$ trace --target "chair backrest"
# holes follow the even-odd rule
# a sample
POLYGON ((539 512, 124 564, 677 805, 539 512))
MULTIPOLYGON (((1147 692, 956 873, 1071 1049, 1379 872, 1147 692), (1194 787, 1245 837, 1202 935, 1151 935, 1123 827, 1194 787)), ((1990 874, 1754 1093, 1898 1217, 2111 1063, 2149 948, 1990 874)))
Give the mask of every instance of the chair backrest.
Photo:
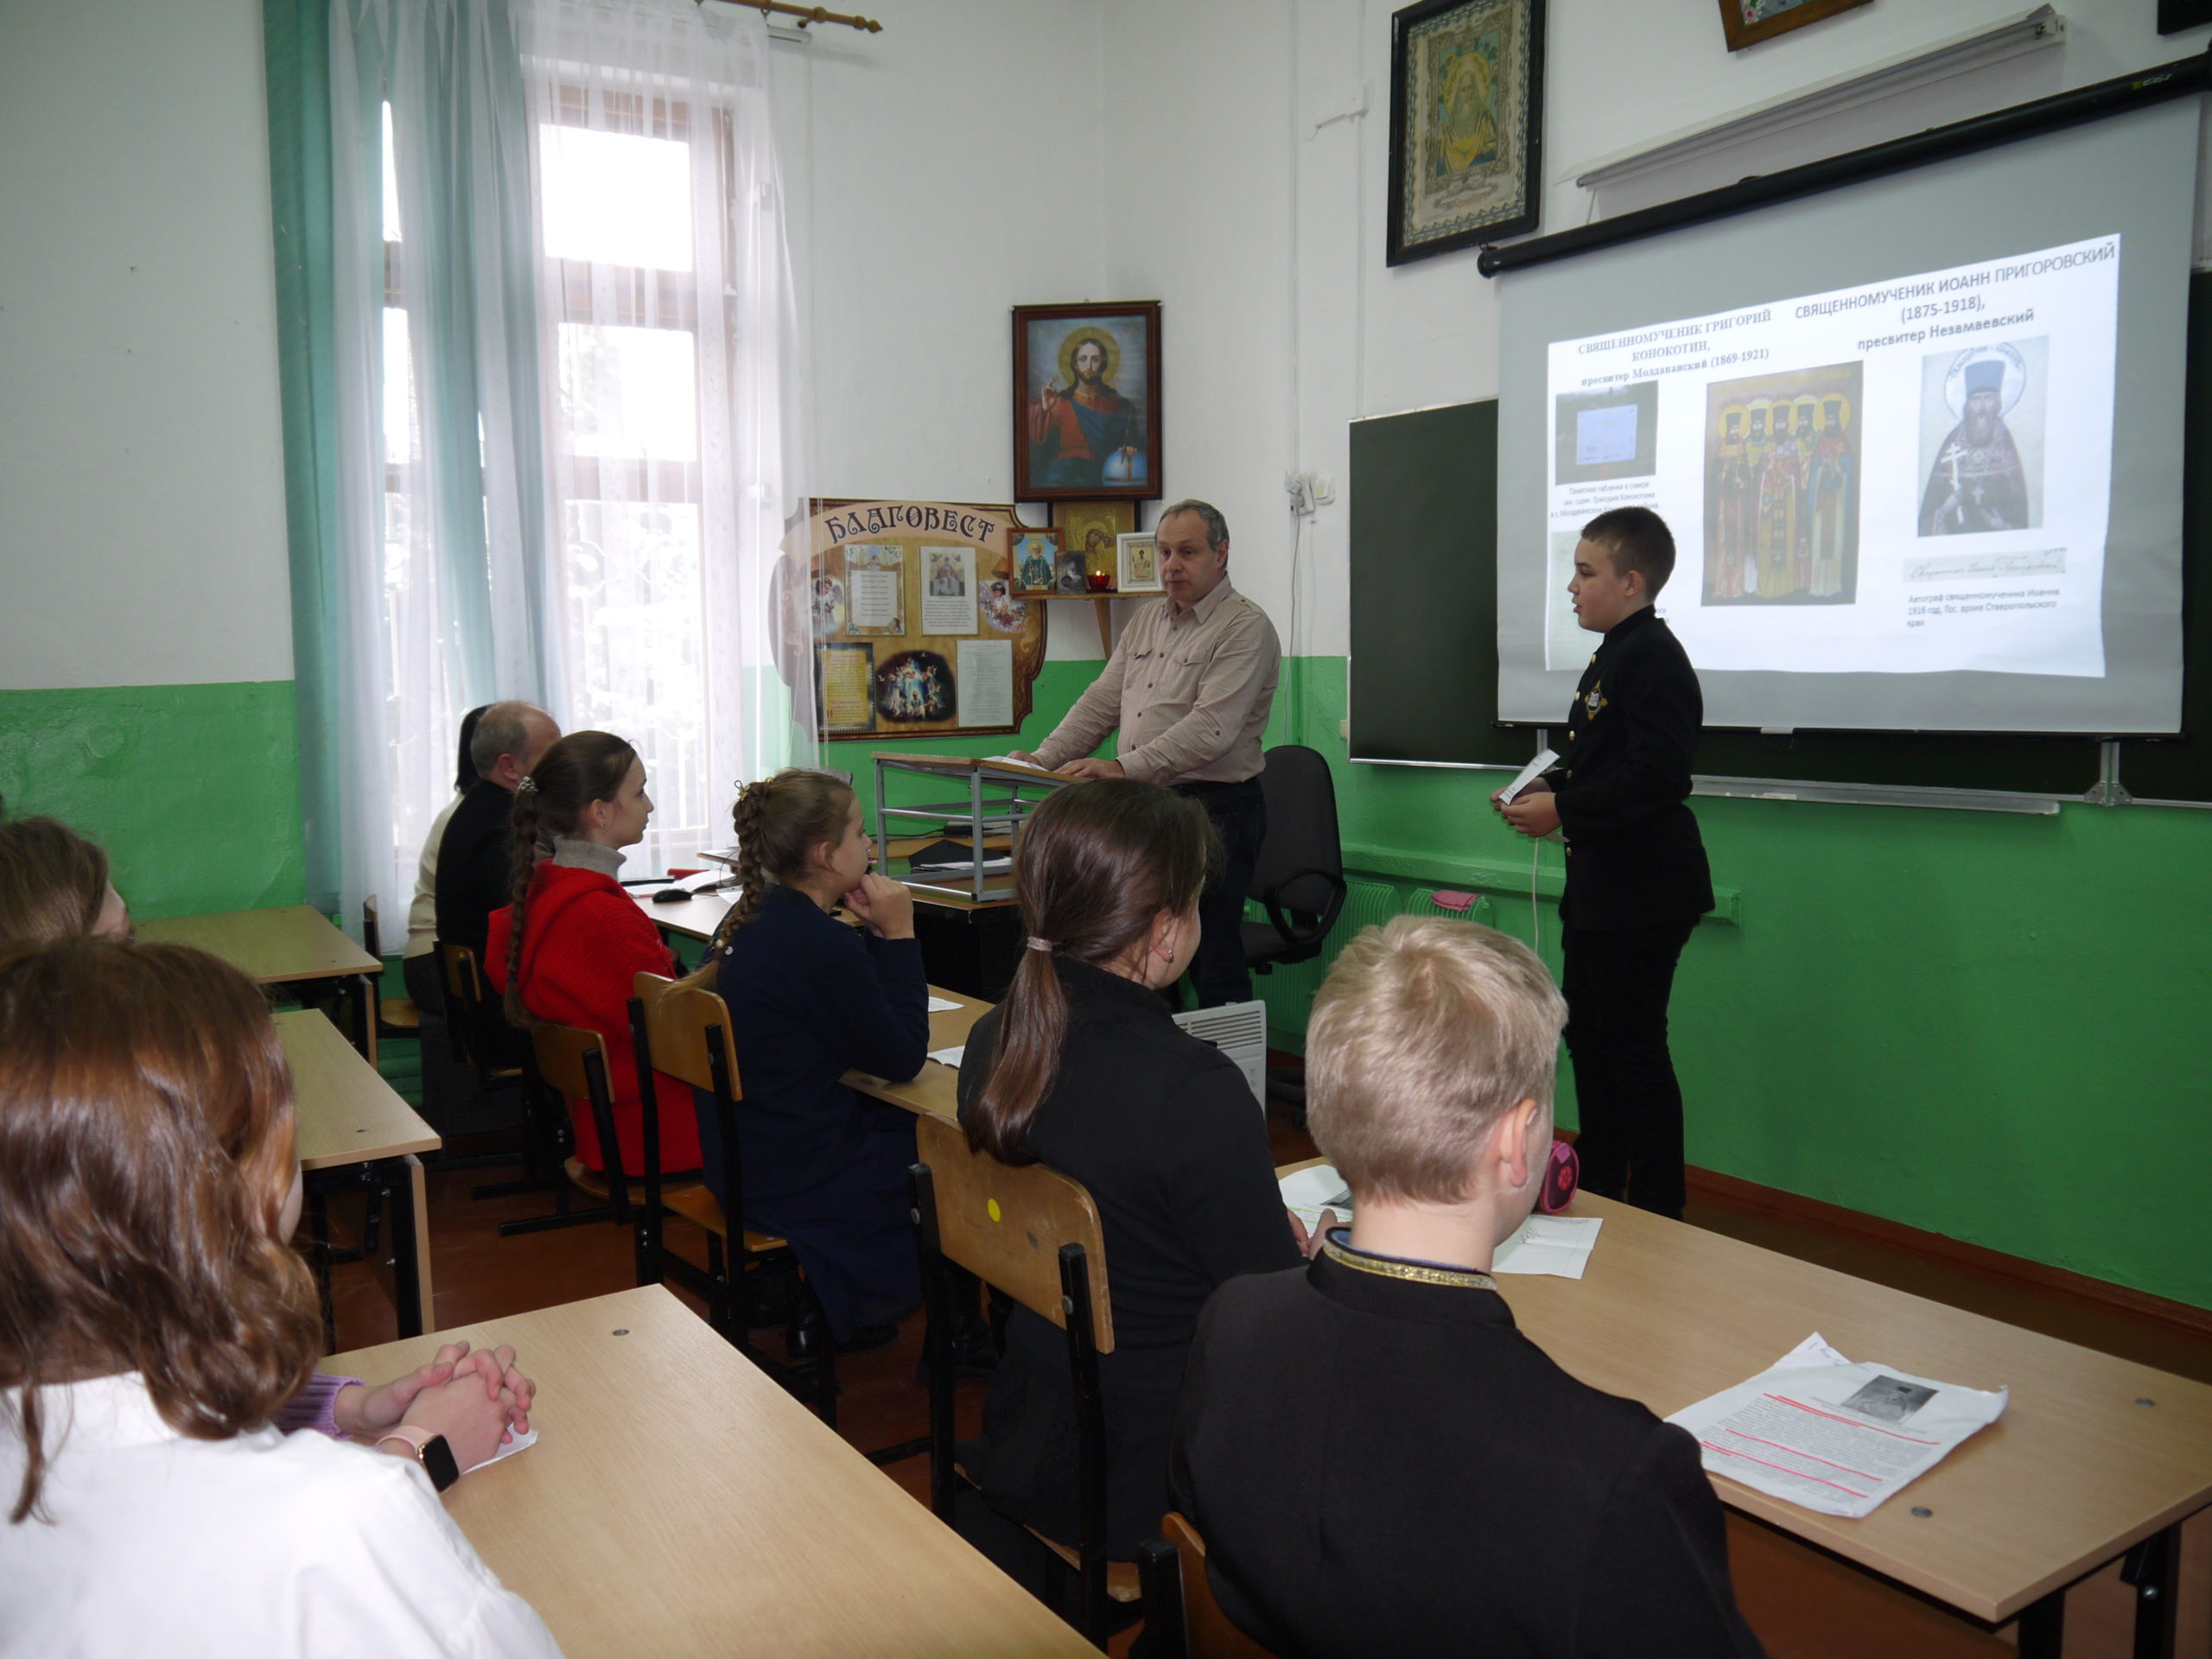
POLYGON ((714 1090, 712 1047, 719 1040, 732 1099, 742 1099, 740 1074, 730 1035, 730 1015, 721 995, 701 986, 674 987, 676 982, 660 975, 641 972, 634 976, 632 994, 644 1002, 645 1028, 654 1070, 697 1089, 714 1090))
POLYGON ((606 1051, 603 1037, 595 1031, 540 1021, 531 1027, 530 1036, 537 1072, 542 1083, 569 1098, 590 1101, 595 1092, 607 1093, 606 1051), (597 1077, 593 1077, 594 1060, 597 1077))
POLYGON ((1056 1325, 1065 1327, 1059 1251, 1067 1243, 1080 1245, 1087 1256, 1092 1320, 1097 1352, 1113 1352, 1114 1338, 1102 1227, 1095 1201, 1079 1183, 1040 1164, 1014 1167, 969 1146, 957 1123, 925 1114, 917 1125, 918 1158, 930 1171, 935 1194, 940 1249, 945 1256, 1056 1325))
POLYGON ((434 946, 440 965, 447 996, 462 1008, 475 1008, 484 1001, 482 980, 475 952, 470 947, 437 940, 434 946))
POLYGON ((1343 857, 1333 780, 1325 759, 1318 751, 1304 746, 1287 745, 1266 750, 1261 780, 1267 809, 1267 833, 1256 861, 1248 896, 1264 902, 1269 899, 1286 911, 1316 916, 1326 911, 1343 884, 1343 857))
MULTIPOLYGON (((619 1223, 628 1224, 627 1179, 613 1115, 607 1048, 602 1034, 594 1030, 533 1020, 528 1033, 528 1070, 533 1082, 543 1091, 587 1103, 596 1132, 610 1204, 619 1223)), ((550 1100, 548 1107, 558 1110, 561 1102, 550 1100)))
POLYGON ((1268 1651, 1228 1619, 1213 1594, 1206 1574, 1206 1546, 1194 1527, 1180 1513, 1171 1511, 1162 1521, 1162 1534, 1173 1548, 1180 1563, 1185 1649, 1189 1659, 1268 1659, 1268 1651))
POLYGON ((380 946, 380 931, 378 903, 374 895, 364 899, 362 912, 362 930, 364 948, 367 954, 381 961, 383 957, 380 946))

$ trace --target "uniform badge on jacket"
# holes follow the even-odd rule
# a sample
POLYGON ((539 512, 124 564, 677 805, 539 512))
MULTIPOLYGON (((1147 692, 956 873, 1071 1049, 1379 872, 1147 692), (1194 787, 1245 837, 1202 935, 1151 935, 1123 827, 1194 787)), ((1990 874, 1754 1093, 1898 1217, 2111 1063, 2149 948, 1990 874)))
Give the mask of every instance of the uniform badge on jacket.
POLYGON ((1607 701, 1602 695, 1601 684, 1594 684, 1584 699, 1584 706, 1589 717, 1594 720, 1604 707, 1607 706, 1607 701))

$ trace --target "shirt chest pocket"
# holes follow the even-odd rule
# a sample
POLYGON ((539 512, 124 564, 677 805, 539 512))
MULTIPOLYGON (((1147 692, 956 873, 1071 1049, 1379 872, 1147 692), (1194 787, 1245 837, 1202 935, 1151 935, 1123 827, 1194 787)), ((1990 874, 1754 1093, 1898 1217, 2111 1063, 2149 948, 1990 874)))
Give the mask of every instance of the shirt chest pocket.
POLYGON ((1131 656, 1130 679, 1147 703, 1188 703, 1195 699, 1209 657, 1202 645, 1172 643, 1131 656))

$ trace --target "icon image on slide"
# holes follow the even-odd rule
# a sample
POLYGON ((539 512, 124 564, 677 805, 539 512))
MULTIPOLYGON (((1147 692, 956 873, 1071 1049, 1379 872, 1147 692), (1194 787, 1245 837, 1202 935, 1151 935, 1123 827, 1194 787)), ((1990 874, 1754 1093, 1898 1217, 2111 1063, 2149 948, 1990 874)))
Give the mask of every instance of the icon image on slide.
POLYGON ((1922 492, 1916 532, 1922 537, 1979 534, 2040 527, 2042 521, 2043 438, 2048 339, 2047 335, 1923 356, 1921 431, 1922 492))
POLYGON ((1847 605, 1855 602, 1859 540, 1859 457, 1863 446, 1862 363, 1852 362, 1709 384, 1707 393, 1702 603, 1708 606, 1847 605))
POLYGON ((1646 381, 1624 385, 1560 394, 1555 399, 1555 483, 1565 485, 1650 476, 1656 471, 1657 382, 1646 381))

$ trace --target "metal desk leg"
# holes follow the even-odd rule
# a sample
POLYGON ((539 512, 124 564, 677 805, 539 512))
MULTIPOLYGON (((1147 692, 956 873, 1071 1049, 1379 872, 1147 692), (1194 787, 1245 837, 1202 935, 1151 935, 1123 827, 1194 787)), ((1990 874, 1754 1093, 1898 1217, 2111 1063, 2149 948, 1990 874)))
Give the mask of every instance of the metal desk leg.
POLYGON ((2062 1659, 2063 1646, 2065 1591, 2062 1589, 2052 1592, 2024 1609, 2018 1621, 2018 1643, 2020 1659, 2062 1659))
POLYGON ((407 1154, 398 1160, 404 1171, 396 1171, 391 1187, 394 1213, 392 1233, 395 1309, 400 1338, 417 1336, 435 1327, 424 1173, 418 1159, 407 1154))
POLYGON ((2144 1540, 2127 1553, 2122 1565, 2121 1580, 2135 1589, 2136 1611, 2133 1651, 2133 1659, 2173 1659, 2177 1644, 2176 1568, 2179 1556, 2180 1529, 2178 1523, 2144 1540))

